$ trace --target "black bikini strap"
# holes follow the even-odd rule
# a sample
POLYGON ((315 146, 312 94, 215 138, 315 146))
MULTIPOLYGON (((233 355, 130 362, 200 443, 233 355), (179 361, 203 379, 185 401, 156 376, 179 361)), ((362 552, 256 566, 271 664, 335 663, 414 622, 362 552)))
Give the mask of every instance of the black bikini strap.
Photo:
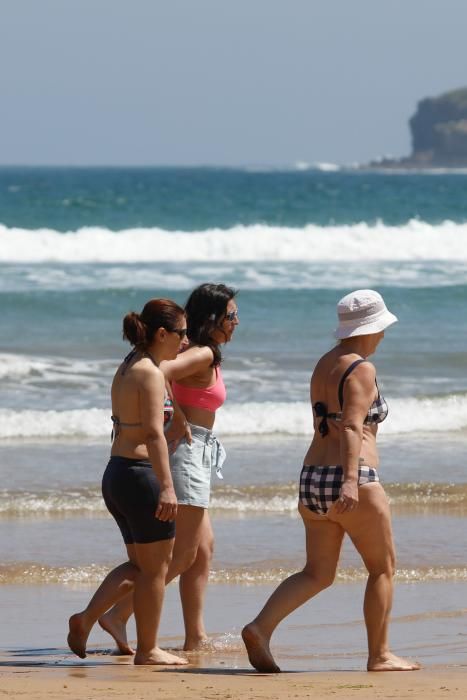
POLYGON ((111 433, 111 444, 119 434, 120 430, 120 421, 118 417, 113 415, 111 415, 111 420, 113 425, 111 433))
POLYGON ((125 364, 129 364, 135 355, 138 351, 136 348, 133 348, 125 357, 123 361, 125 364))
POLYGON ((126 356, 124 359, 122 364, 124 365, 121 371, 121 375, 122 377, 125 373, 128 366, 137 352, 138 352, 136 348, 133 348, 126 356))
POLYGON ((352 371, 360 364, 367 360, 362 359, 358 359, 352 363, 346 370, 343 375, 340 381, 338 389, 338 395, 341 412, 343 409, 343 393, 344 385, 345 381, 352 371))

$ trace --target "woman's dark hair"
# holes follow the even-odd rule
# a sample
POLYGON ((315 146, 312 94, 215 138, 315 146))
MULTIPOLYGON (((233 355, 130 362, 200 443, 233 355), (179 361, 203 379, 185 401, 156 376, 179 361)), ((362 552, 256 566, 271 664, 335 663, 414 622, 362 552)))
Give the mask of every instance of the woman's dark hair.
POLYGON ((185 312, 181 307, 171 300, 162 298, 163 299, 152 299, 146 303, 141 313, 131 312, 126 315, 123 320, 123 338, 128 340, 132 345, 141 350, 145 350, 152 342, 155 334, 158 329, 162 327, 169 331, 174 330, 181 317, 185 317, 185 312))
POLYGON ((195 288, 190 295, 185 305, 185 310, 187 318, 187 336, 193 344, 211 347, 214 357, 212 366, 217 366, 223 361, 219 345, 212 337, 212 333, 216 330, 220 330, 220 326, 225 316, 228 302, 236 296, 237 291, 223 284, 204 283, 195 288))

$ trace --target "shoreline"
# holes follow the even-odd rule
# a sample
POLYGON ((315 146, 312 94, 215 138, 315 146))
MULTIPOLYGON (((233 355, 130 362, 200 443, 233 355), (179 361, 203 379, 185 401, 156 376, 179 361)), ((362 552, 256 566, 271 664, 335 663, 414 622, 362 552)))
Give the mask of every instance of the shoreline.
POLYGON ((394 672, 378 673, 339 671, 281 673, 268 675, 256 673, 245 666, 234 668, 189 666, 177 671, 172 667, 136 667, 109 660, 96 662, 93 666, 78 663, 56 666, 57 661, 44 658, 18 661, 1 657, 0 680, 3 697, 11 698, 23 695, 30 700, 45 700, 85 698, 107 700, 130 696, 143 700, 162 697, 166 700, 177 700, 181 698, 203 698, 207 699, 228 698, 232 700, 258 699, 277 700, 333 697, 338 699, 351 697, 381 699, 396 697, 425 698, 465 698, 467 694, 467 666, 442 666, 411 672, 394 672))
MULTIPOLYGON (((129 659, 113 656, 114 642, 97 624, 92 631, 88 643, 89 654, 84 661, 74 656, 67 647, 68 617, 86 604, 94 588, 57 585, 41 586, 2 586, 3 612, 3 642, 0 648, 1 666, 65 666, 86 672, 90 668, 116 662, 126 665, 129 659)), ((278 665, 284 672, 333 673, 362 673, 366 671, 367 643, 362 610, 364 587, 360 582, 333 586, 293 613, 281 623, 274 634, 271 647, 278 665)), ((390 645, 395 654, 419 661, 426 668, 457 666, 467 662, 465 586, 463 582, 434 582, 396 586, 394 605, 390 629, 390 645)), ((207 593, 206 616, 209 644, 202 652, 190 656, 198 668, 250 669, 240 632, 241 628, 257 614, 276 585, 248 586, 227 583, 209 585, 207 593)), ((183 621, 177 585, 167 587, 159 635, 159 645, 180 654, 183 644, 183 621)), ((134 619, 131 618, 128 630, 130 642, 135 639, 134 619)))

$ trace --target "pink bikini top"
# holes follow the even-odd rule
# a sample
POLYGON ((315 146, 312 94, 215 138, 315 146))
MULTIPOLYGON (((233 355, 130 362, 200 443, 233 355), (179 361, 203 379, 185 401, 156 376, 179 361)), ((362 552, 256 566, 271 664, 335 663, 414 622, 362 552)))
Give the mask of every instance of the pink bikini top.
POLYGON ((178 383, 174 380, 172 382, 172 389, 174 398, 179 404, 196 408, 200 408, 214 412, 225 402, 226 396, 226 391, 220 367, 215 367, 216 376, 216 380, 214 384, 206 388, 187 387, 178 383))

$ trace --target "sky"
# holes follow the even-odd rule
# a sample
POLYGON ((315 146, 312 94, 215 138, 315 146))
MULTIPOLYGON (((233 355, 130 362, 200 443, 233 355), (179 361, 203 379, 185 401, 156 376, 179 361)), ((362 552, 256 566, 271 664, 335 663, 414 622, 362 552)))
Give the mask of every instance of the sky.
POLYGON ((420 99, 467 85, 467 1, 455 0, 0 0, 0 165, 261 165, 284 166, 300 162, 363 163, 383 155, 404 156, 412 150, 408 122, 420 99))

